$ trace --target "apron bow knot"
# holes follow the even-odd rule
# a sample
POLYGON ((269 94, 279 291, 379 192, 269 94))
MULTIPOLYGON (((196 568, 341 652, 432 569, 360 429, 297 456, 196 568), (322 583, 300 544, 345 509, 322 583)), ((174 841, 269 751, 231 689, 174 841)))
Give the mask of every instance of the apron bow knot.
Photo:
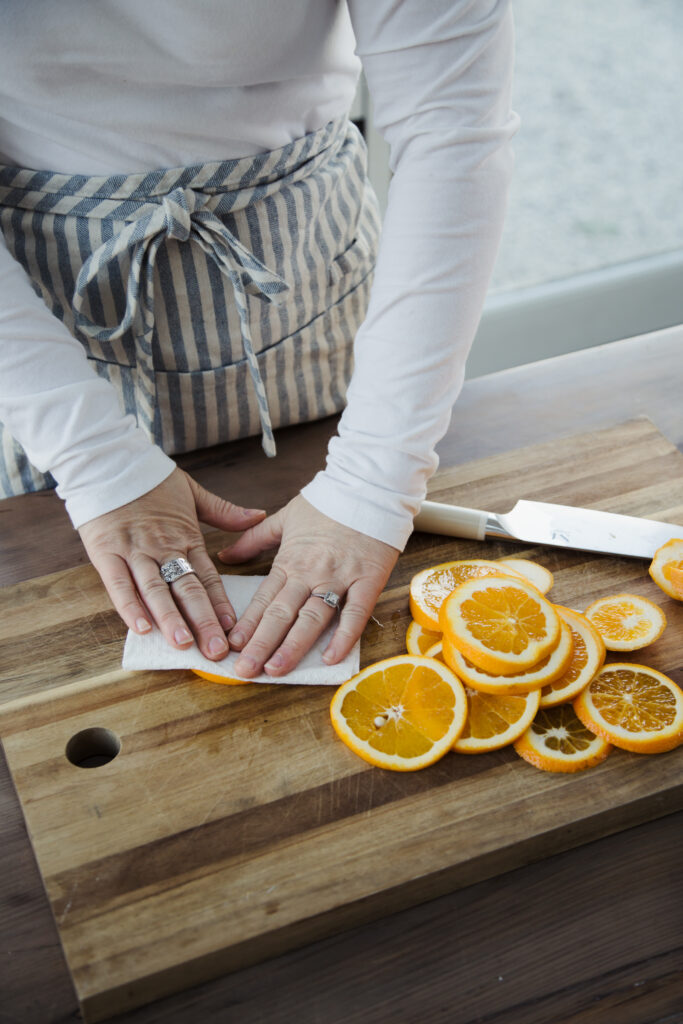
POLYGON ((190 189, 184 189, 179 187, 163 197, 162 203, 165 219, 166 234, 168 238, 172 238, 182 242, 188 241, 190 237, 192 228, 192 217, 197 205, 196 201, 197 193, 190 189))
POLYGON ((262 430, 262 444, 267 456, 275 455, 275 446, 265 389, 252 343, 246 293, 254 294, 267 301, 276 302, 289 287, 283 279, 257 259, 207 206, 212 195, 178 187, 163 197, 161 202, 145 202, 137 216, 126 223, 120 231, 94 251, 82 265, 76 283, 72 302, 77 329, 99 342, 109 342, 133 328, 138 365, 141 372, 138 376, 148 416, 154 421, 154 366, 152 342, 155 321, 153 283, 155 259, 160 245, 167 239, 198 244, 231 280, 240 320, 243 346, 257 400, 262 430), (88 285, 99 280, 106 281, 110 266, 122 253, 130 257, 125 313, 118 325, 110 326, 95 323, 84 310, 88 300, 88 285))

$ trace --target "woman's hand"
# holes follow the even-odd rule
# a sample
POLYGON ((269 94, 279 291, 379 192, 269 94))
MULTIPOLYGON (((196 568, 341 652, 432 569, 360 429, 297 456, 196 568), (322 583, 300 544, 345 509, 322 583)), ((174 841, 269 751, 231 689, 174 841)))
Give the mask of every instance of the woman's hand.
POLYGON ((279 546, 270 574, 261 584, 247 609, 229 635, 230 646, 242 652, 234 670, 243 677, 250 678, 264 671, 274 677, 290 672, 339 613, 313 594, 331 591, 339 595, 343 603, 337 627, 323 655, 325 663, 333 664, 343 659, 360 636, 399 555, 397 549, 334 521, 318 511, 299 495, 276 513, 250 529, 232 546, 218 553, 224 563, 233 564, 248 560, 265 550, 279 546))
POLYGON ((264 519, 265 510, 246 510, 230 503, 205 490, 181 470, 176 469, 166 480, 145 495, 119 508, 94 519, 80 527, 79 532, 91 561, 99 573, 116 609, 128 627, 138 633, 146 633, 156 623, 171 646, 184 650, 196 640, 200 650, 208 659, 219 660, 227 655, 229 648, 225 634, 234 626, 236 617, 217 572, 207 552, 199 525, 200 521, 220 529, 239 532, 264 519), (186 575, 169 585, 162 579, 159 569, 162 564, 178 557, 187 558, 197 575, 186 575))

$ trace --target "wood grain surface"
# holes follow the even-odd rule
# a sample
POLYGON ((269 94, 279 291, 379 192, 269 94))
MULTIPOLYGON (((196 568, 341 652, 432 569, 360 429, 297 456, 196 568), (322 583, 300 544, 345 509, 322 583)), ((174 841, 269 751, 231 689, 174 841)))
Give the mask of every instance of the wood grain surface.
MULTIPOLYGON (((404 777, 363 764, 336 740, 328 721, 329 691, 252 684, 232 688, 203 683, 187 672, 125 674, 119 670, 123 632, 92 569, 81 567, 9 588, 3 593, 0 732, 79 997, 88 1020, 95 1020, 266 956, 677 809, 683 790, 681 751, 649 758, 617 751, 599 768, 575 777, 539 773, 507 750, 474 758, 449 755, 430 769, 404 777), (122 738, 122 752, 109 765, 87 771, 69 763, 63 753, 71 736, 92 725, 109 728, 122 738)), ((683 456, 644 419, 623 426, 471 463, 436 477, 431 496, 501 512, 523 497, 599 507, 683 523, 683 456)), ((668 613, 669 628, 641 659, 683 683, 683 609, 653 586, 642 561, 417 535, 406 549, 363 638, 362 663, 400 652, 409 618, 406 584, 415 570, 448 558, 522 554, 537 558, 555 573, 554 601, 580 608, 601 594, 627 589, 653 598, 668 613)))

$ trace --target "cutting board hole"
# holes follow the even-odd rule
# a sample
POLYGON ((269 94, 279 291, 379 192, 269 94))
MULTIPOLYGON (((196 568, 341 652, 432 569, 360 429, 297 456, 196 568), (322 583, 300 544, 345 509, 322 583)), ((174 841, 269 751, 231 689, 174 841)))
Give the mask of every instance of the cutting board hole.
POLYGON ((83 768, 90 768, 99 767, 112 761, 119 754, 121 747, 121 742, 118 736, 108 728, 94 727, 77 732, 68 742, 66 748, 66 757, 74 765, 83 768))

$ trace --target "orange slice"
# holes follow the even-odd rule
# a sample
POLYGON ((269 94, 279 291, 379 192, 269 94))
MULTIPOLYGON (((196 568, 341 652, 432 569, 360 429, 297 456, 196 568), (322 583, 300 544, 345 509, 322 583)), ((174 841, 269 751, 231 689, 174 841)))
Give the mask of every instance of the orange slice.
POLYGON ((538 591, 534 586, 521 578, 515 580, 504 575, 471 579, 459 585, 444 601, 439 615, 442 631, 456 648, 475 665, 486 672, 506 675, 517 674, 537 663, 555 647, 561 635, 560 620, 552 605, 538 591))
POLYGON ((540 707, 550 707, 572 700, 591 680, 604 663, 606 652, 605 645, 598 631, 586 617, 575 611, 555 604, 556 610, 571 632, 573 649, 570 661, 564 674, 542 688, 540 707))
POLYGON ((441 639, 441 633, 427 630, 419 623, 413 620, 408 627, 406 634, 406 648, 409 653, 415 655, 423 655, 427 653, 428 648, 432 647, 441 639))
POLYGON ((441 632, 439 621, 439 612, 445 598, 461 583, 468 579, 501 574, 519 576, 511 570, 504 570, 499 562, 479 559, 446 562, 423 570, 415 575, 410 582, 410 609, 413 619, 427 630, 441 632))
POLYGON ((657 550, 649 567, 649 574, 657 585, 669 596, 677 600, 683 600, 683 539, 675 538, 666 543, 657 550))
POLYGON ((572 773, 590 768, 604 760, 611 750, 610 744, 603 738, 594 734, 579 720, 571 704, 564 704, 556 707, 540 709, 530 727, 513 744, 516 752, 529 763, 540 769, 552 772, 572 773))
POLYGON ((474 754, 498 749, 511 743, 521 735, 530 725, 539 707, 540 690, 517 696, 513 695, 508 696, 485 693, 466 687, 468 710, 465 725, 453 748, 456 752, 474 754))
POLYGON ((507 676, 491 674, 480 670, 461 654, 448 638, 444 637, 442 645, 443 651, 443 659, 466 684, 480 692, 502 695, 524 694, 541 688, 547 681, 551 681, 563 675, 567 670, 572 658, 572 633, 568 624, 562 623, 560 640, 552 652, 535 665, 521 673, 507 676))
POLYGON ((542 594, 546 594, 552 587, 554 582, 554 576, 549 570, 539 563, 528 559, 511 557, 500 559, 499 564, 507 569, 512 569, 521 575, 534 585, 542 594))
POLYGON ((656 640, 664 630, 666 623, 666 618, 659 606, 638 595, 621 593, 601 598, 589 605, 584 614, 593 624, 601 635, 607 649, 613 651, 629 651, 643 648, 656 640))
POLYGON ((342 741, 359 756, 373 765, 400 771, 416 770, 433 763, 449 751, 464 726, 467 712, 467 702, 463 685, 446 665, 434 659, 406 654, 384 660, 368 666, 338 689, 333 697, 330 710, 333 727, 342 741))
POLYGON ((656 753, 673 749, 683 741, 683 692, 673 680, 656 670, 635 663, 609 663, 602 668, 588 686, 574 701, 574 708, 581 721, 591 730, 621 748, 639 753, 656 753))
POLYGON ((232 685, 238 685, 252 682, 252 680, 222 676, 208 673, 201 670, 190 670, 200 677, 211 682, 232 685))

